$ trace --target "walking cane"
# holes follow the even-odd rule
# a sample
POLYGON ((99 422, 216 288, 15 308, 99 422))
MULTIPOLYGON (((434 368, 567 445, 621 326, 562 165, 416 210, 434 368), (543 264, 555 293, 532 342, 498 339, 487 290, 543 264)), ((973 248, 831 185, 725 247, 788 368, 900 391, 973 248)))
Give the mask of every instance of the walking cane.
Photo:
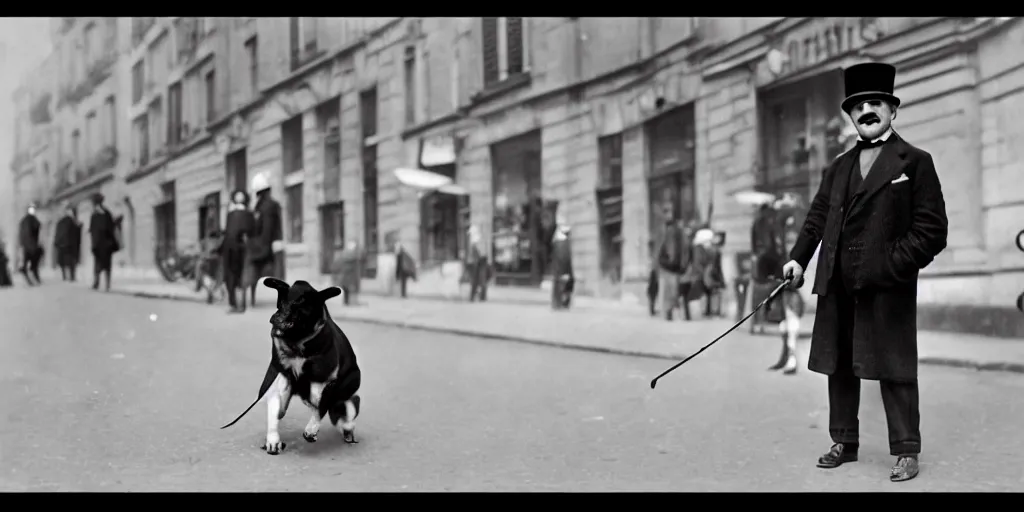
MULTIPOLYGON (((793 278, 789 277, 784 280, 762 301, 750 312, 724 333, 703 347, 698 351, 665 371, 653 379, 650 384, 652 389, 656 388, 657 381, 663 377, 689 361, 720 340, 736 329, 752 316, 760 309, 768 303, 787 286, 793 282, 793 278)), ((802 284, 802 276, 797 285, 802 284)))

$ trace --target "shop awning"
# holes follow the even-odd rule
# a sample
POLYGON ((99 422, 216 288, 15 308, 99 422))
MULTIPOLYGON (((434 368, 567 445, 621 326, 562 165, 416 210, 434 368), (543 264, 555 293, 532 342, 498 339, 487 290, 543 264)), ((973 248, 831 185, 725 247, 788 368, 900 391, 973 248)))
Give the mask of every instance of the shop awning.
POLYGON ((420 169, 404 168, 398 168, 393 173, 401 184, 423 191, 433 191, 455 195, 468 195, 468 191, 453 182, 451 178, 440 174, 420 169))

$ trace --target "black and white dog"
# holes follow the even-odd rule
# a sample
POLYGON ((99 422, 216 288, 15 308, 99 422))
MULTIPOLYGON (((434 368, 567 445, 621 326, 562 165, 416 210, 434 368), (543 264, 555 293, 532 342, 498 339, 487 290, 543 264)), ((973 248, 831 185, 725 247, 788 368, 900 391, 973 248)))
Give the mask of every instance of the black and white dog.
POLYGON ((284 417, 292 397, 297 395, 314 412, 303 432, 304 439, 309 442, 316 442, 322 418, 329 414, 331 423, 340 431, 346 443, 356 443, 354 435, 354 421, 359 412, 360 398, 357 393, 361 382, 361 374, 351 343, 329 314, 325 302, 341 293, 339 288, 331 287, 318 291, 305 281, 297 281, 291 286, 276 278, 265 278, 264 285, 278 291, 277 310, 270 319, 272 344, 271 360, 257 398, 238 418, 221 428, 229 427, 241 419, 262 397, 267 396, 267 432, 264 450, 273 455, 280 453, 287 445, 279 439, 278 422, 284 417))

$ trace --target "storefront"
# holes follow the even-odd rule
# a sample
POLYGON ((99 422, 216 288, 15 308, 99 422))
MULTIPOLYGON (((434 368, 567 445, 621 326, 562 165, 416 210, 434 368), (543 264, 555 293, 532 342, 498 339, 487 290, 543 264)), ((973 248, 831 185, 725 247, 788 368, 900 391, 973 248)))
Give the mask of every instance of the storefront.
MULTIPOLYGON (((468 194, 462 193, 461 189, 443 188, 424 193, 420 199, 420 263, 425 267, 460 259, 465 247, 466 231, 469 225, 470 209, 470 202, 468 194)), ((454 183, 457 178, 457 154, 454 137, 450 135, 439 135, 421 139, 418 160, 419 168, 448 178, 454 183)))
POLYGON ((689 222, 701 219, 698 211, 695 184, 695 122, 693 104, 688 104, 671 110, 648 121, 644 125, 648 145, 649 165, 647 178, 648 196, 648 221, 649 239, 657 243, 661 240, 666 221, 666 213, 670 211, 674 218, 689 222))
POLYGON ((549 231, 553 231, 554 211, 557 207, 557 201, 546 201, 542 198, 541 169, 541 130, 535 130, 492 145, 491 152, 493 192, 492 249, 496 283, 526 286, 537 285, 543 280, 547 264, 547 246, 551 236, 544 236, 549 231))

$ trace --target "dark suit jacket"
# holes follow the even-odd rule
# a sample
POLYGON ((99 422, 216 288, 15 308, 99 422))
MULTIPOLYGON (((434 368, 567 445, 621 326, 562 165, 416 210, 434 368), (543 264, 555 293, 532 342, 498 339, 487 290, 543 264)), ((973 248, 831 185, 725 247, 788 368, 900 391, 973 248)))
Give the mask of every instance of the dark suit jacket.
POLYGON ((54 245, 58 259, 66 264, 76 264, 80 257, 81 227, 74 219, 69 216, 65 215, 58 222, 55 229, 54 245))
POLYGON ((89 230, 91 238, 92 252, 102 254, 112 254, 120 249, 116 233, 117 225, 113 217, 109 211, 104 208, 101 212, 95 212, 91 215, 90 220, 89 230))
POLYGON ((813 200, 801 231, 789 256, 806 268, 820 241, 821 245, 813 291, 819 296, 809 366, 812 371, 828 374, 835 372, 837 338, 845 333, 839 331, 837 304, 829 295, 829 282, 835 270, 837 254, 841 252, 842 264, 856 300, 853 315, 854 374, 865 379, 913 380, 917 378, 916 293, 919 270, 931 263, 947 244, 948 225, 943 194, 931 155, 909 144, 893 132, 891 141, 885 144, 847 209, 845 202, 850 175, 857 167, 860 152, 855 150, 842 154, 826 169, 819 189, 813 200))
POLYGON ((40 222, 35 216, 26 214, 21 220, 19 224, 19 244, 24 251, 31 254, 37 253, 41 247, 39 243, 40 222))
POLYGON ((255 217, 255 230, 250 247, 249 258, 252 262, 261 263, 265 262, 273 257, 272 246, 273 241, 282 240, 282 220, 280 204, 269 196, 263 196, 258 201, 253 210, 255 217))
POLYGON ((689 267, 691 254, 690 238, 684 233, 683 227, 678 226, 676 222, 673 222, 666 226, 663 239, 659 250, 658 261, 660 267, 665 270, 676 273, 682 273, 689 267))

